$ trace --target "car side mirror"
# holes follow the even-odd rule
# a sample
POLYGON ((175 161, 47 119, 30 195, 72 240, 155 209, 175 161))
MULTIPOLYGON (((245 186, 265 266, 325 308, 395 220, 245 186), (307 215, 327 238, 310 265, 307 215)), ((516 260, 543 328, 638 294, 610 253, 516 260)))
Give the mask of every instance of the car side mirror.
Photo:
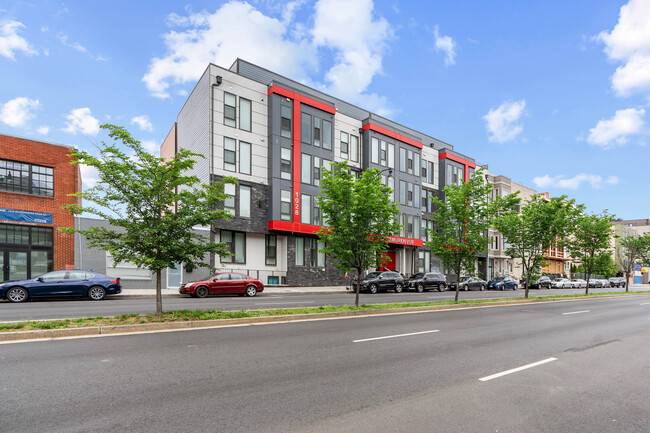
POLYGON ((36 280, 39 282, 42 282, 40 283, 44 282, 44 279, 42 277, 38 277, 36 280))
POLYGON ((383 279, 383 276, 381 275, 377 278, 382 279, 383 279))

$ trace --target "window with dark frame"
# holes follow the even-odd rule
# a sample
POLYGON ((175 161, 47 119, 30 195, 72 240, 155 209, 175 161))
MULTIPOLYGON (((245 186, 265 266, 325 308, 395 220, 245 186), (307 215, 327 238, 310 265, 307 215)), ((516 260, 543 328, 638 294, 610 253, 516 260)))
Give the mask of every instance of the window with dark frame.
POLYGON ((227 248, 231 254, 227 256, 221 256, 221 263, 233 263, 244 264, 246 255, 246 233, 226 230, 221 230, 221 242, 225 243, 227 248))
POLYGON ((271 266, 277 266, 277 237, 274 235, 266 235, 265 244, 265 264, 271 266))
POLYGON ((321 119, 318 117, 314 116, 313 119, 313 145, 317 147, 320 147, 321 143, 321 119))
POLYGON ((281 220, 287 221, 291 221, 291 192, 288 190, 281 190, 281 202, 280 206, 281 220))
POLYGON ((224 170, 236 172, 236 140, 228 137, 224 137, 224 170))
POLYGON ((292 138, 292 108, 284 105, 281 105, 281 136, 287 138, 292 138))
POLYGON ((332 148, 332 124, 330 121, 324 120, 323 121, 322 138, 323 144, 322 148, 329 150, 333 149, 332 148))
POLYGON ((53 168, 1 159, 0 160, 0 190, 3 191, 29 194, 52 197, 54 196, 53 179, 53 168))
POLYGON ((224 125, 234 127, 236 127, 236 96, 230 93, 224 92, 224 125))
POLYGON ((311 144, 311 115, 303 112, 301 114, 301 123, 300 127, 301 133, 301 141, 307 144, 311 144))
POLYGON ((345 132, 341 131, 340 136, 340 156, 345 159, 349 159, 349 134, 345 132))
POLYGON ((251 101, 247 99, 240 97, 240 129, 250 132, 251 130, 251 124, 252 110, 251 101))
POLYGON ((292 176, 292 168, 291 161, 292 153, 290 149, 282 147, 280 154, 281 158, 280 165, 281 177, 282 179, 291 180, 292 176))

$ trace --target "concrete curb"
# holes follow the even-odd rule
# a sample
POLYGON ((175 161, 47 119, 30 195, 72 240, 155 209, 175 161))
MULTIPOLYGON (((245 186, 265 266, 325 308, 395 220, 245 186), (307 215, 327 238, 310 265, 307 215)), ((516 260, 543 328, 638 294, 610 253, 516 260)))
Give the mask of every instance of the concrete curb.
POLYGON ((431 312, 436 311, 482 308, 527 304, 617 298, 628 296, 648 295, 646 293, 604 296, 584 298, 526 299, 484 303, 428 306, 386 309, 304 314, 239 318, 206 320, 198 321, 168 322, 128 325, 114 325, 97 327, 58 329, 51 330, 11 331, 0 332, 0 342, 13 342, 33 340, 52 340, 60 338, 136 333, 156 331, 221 327, 237 325, 244 325, 326 319, 349 317, 360 317, 384 315, 431 312))

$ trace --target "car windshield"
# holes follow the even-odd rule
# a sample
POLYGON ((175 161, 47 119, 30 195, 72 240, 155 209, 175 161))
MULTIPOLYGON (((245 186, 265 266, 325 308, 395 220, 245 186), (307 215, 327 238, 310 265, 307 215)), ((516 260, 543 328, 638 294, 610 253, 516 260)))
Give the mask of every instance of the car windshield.
POLYGON ((416 273, 418 274, 414 274, 411 278, 412 279, 420 279, 424 278, 425 274, 423 273, 416 273))
POLYGON ((495 277, 491 280, 494 281, 503 281, 506 279, 503 277, 495 277))
POLYGON ((471 277, 464 277, 459 281, 464 282, 471 280, 471 277))
POLYGON ((557 278, 552 281, 556 282, 561 282, 564 280, 561 278, 557 278))
POLYGON ((373 278, 377 278, 377 277, 382 274, 379 272, 370 272, 372 273, 368 273, 365 278, 369 279, 373 278))

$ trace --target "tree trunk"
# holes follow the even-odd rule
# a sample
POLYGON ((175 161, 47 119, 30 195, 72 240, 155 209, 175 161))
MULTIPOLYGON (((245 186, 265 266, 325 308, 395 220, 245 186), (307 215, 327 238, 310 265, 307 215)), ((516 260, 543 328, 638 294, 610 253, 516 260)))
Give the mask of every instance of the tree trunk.
POLYGON ((588 295, 589 291, 590 274, 588 274, 587 277, 586 282, 587 282, 585 294, 588 295))
POLYGON ((156 272, 156 315, 158 318, 162 318, 162 305, 161 282, 161 277, 162 271, 163 270, 159 269, 156 272))
POLYGON ((455 296, 455 302, 458 302, 459 298, 459 293, 460 275, 460 269, 456 269, 457 274, 457 278, 455 296))
POLYGON ((626 272, 626 285, 625 283, 626 292, 629 292, 629 272, 626 272))
POLYGON ((355 290, 355 308, 359 308, 359 297, 360 289, 361 269, 357 269, 357 278, 355 290))

